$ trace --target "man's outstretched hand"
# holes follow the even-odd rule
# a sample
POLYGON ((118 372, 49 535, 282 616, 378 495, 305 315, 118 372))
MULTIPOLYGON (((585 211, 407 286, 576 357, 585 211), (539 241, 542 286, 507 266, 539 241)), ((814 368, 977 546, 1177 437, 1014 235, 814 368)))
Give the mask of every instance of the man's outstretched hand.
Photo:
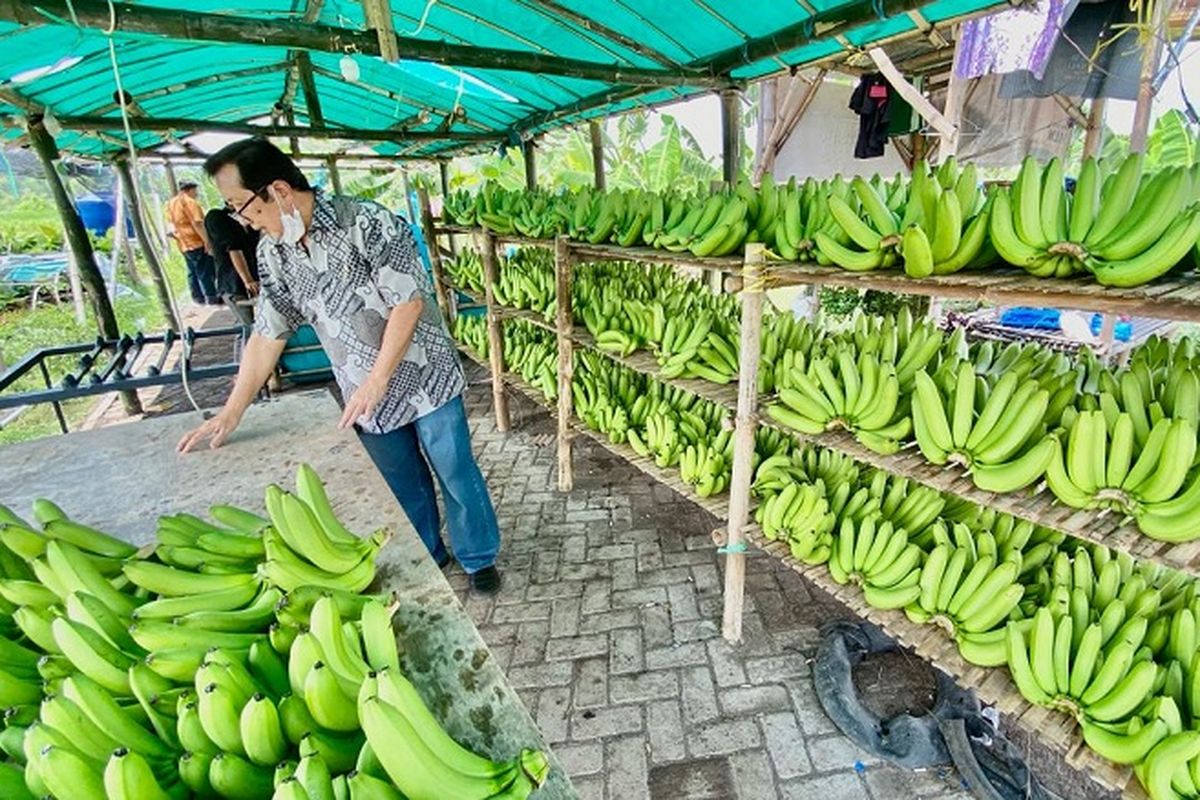
POLYGON ((199 426, 182 437, 177 445, 177 451, 185 454, 208 439, 210 448, 216 448, 221 446, 240 423, 240 419, 223 410, 199 426))
POLYGON ((369 417, 374 411, 383 398, 387 388, 387 381, 369 377, 352 395, 346 403, 343 414, 338 425, 339 429, 345 429, 353 426, 360 417, 369 417))

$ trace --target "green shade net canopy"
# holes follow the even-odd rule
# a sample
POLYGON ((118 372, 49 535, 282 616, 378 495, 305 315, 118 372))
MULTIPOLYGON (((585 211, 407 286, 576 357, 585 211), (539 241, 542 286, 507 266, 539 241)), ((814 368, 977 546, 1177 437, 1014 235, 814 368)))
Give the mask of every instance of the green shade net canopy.
POLYGON ((366 21, 364 3, 350 0, 140 0, 124 3, 95 0, 0 0, 0 112, 10 123, 3 133, 9 140, 21 136, 20 116, 48 111, 62 124, 56 140, 61 149, 85 156, 108 157, 127 146, 110 49, 111 40, 138 150, 153 150, 205 129, 245 133, 241 126, 283 124, 326 130, 325 137, 366 142, 379 154, 426 158, 516 144, 545 130, 729 87, 832 57, 848 47, 863 47, 919 30, 911 10, 934 26, 997 6, 996 0, 875 0, 839 3, 835 0, 638 0, 378 0, 389 11, 400 57, 391 63, 380 56, 379 36, 366 21), (358 69, 344 70, 348 58, 358 69))

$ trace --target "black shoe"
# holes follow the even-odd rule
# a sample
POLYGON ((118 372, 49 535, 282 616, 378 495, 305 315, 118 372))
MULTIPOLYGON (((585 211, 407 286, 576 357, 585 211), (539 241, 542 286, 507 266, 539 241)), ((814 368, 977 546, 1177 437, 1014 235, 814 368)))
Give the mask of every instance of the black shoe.
POLYGON ((488 566, 470 575, 470 585, 473 590, 482 594, 494 594, 500 589, 501 583, 501 576, 497 569, 493 566, 488 566))

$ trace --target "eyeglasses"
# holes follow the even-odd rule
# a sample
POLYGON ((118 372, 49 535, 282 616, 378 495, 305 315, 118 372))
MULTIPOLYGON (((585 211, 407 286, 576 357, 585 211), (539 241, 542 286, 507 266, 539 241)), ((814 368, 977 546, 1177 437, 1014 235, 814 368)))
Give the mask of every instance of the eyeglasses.
POLYGON ((234 219, 248 225, 252 222, 246 217, 245 212, 249 206, 255 199, 262 198, 264 192, 266 191, 270 184, 267 184, 254 191, 248 200, 235 210, 229 212, 234 219))

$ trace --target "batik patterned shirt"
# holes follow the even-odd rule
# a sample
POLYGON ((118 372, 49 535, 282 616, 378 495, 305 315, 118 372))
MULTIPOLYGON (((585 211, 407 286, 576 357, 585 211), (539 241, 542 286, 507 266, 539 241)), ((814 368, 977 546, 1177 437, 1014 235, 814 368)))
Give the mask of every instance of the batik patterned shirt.
POLYGON ((319 191, 315 193, 313 217, 302 244, 285 244, 264 235, 257 246, 262 285, 256 311, 255 332, 275 340, 288 338, 301 324, 312 324, 329 359, 341 391, 347 399, 365 382, 378 356, 391 308, 418 298, 424 302, 409 348, 389 381, 385 395, 373 413, 356 421, 365 433, 391 432, 442 406, 462 392, 466 382, 455 347, 438 310, 429 276, 419 257, 415 239, 405 222, 377 203, 339 196, 328 197, 319 191))

